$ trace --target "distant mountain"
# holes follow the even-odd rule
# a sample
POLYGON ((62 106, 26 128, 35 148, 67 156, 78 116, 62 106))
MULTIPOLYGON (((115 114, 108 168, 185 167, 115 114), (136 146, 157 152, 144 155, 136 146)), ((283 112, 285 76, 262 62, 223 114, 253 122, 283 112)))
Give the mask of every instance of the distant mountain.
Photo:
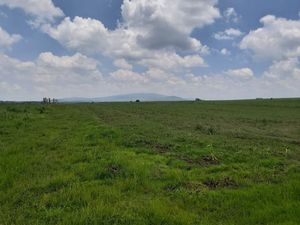
POLYGON ((138 100, 146 102, 155 101, 183 101, 187 100, 176 96, 168 96, 151 93, 136 93, 134 94, 120 95, 104 97, 94 98, 83 98, 79 97, 69 98, 59 99, 58 101, 63 103, 65 102, 66 103, 71 102, 69 103, 76 102, 125 102, 134 101, 138 100))

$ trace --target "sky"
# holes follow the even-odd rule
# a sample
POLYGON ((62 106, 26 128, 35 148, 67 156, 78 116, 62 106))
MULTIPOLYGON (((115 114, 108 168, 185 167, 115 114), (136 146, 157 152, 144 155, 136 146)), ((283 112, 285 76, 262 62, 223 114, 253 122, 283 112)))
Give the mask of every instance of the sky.
POLYGON ((300 97, 300 0, 253 0, 249 1, 231 0, 84 0, 0 0, 0 100, 40 100, 44 97, 58 98, 75 97, 98 97, 132 93, 154 93, 179 96, 184 98, 219 99, 280 98, 300 97))

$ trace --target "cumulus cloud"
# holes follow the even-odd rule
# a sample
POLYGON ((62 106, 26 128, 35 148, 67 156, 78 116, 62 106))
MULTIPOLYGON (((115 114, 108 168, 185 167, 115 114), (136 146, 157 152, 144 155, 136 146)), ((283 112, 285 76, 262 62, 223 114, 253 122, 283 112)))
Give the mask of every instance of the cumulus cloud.
POLYGON ((88 18, 75 17, 73 21, 67 16, 56 28, 52 28, 48 26, 43 27, 44 31, 48 33, 52 38, 57 40, 64 46, 70 49, 78 50, 82 52, 89 53, 105 51, 109 46, 111 40, 109 32, 100 21, 94 19, 88 18))
POLYGON ((142 87, 146 88, 149 87, 147 86, 152 87, 156 85, 163 86, 170 86, 168 87, 174 86, 185 83, 185 80, 181 77, 176 76, 176 75, 157 68, 153 68, 141 73, 139 73, 128 70, 121 69, 111 73, 111 76, 114 83, 115 81, 117 85, 120 85, 124 87, 130 87, 134 88, 133 85, 136 87, 142 87))
POLYGON ((243 35, 243 34, 240 30, 232 28, 228 29, 224 30, 226 31, 216 33, 215 35, 214 33, 214 38, 218 40, 232 40, 243 35))
POLYGON ((126 82, 130 82, 130 83, 134 82, 141 83, 145 83, 149 80, 141 74, 133 72, 133 71, 121 69, 116 71, 112 73, 111 72, 111 77, 117 81, 126 82))
MULTIPOLYGON (((142 32, 134 29, 126 29, 122 27, 112 31, 107 30, 100 21, 88 18, 75 17, 73 21, 69 18, 65 18, 56 28, 48 27, 44 27, 44 30, 53 38, 59 41, 60 43, 68 48, 89 54, 100 53, 113 58, 121 58, 127 61, 133 61, 136 63, 146 66, 150 66, 157 65, 158 67, 162 67, 170 69, 175 69, 181 66, 185 68, 189 68, 204 65, 204 60, 199 55, 183 56, 179 56, 174 49, 148 49, 144 46, 139 46, 139 32, 142 32)), ((197 41, 195 41, 196 45, 201 49, 199 54, 208 52, 207 48, 203 46, 197 41)))
POLYGON ((247 35, 243 39, 240 44, 240 49, 246 49, 252 51, 257 58, 261 58, 275 60, 287 58, 292 57, 296 57, 300 56, 300 20, 290 20, 283 18, 277 18, 271 15, 263 17, 260 21, 264 26, 252 31, 247 35))
POLYGON ((64 14, 61 9, 57 7, 53 4, 52 0, 0 0, 0 5, 4 5, 12 9, 17 8, 24 10, 24 12, 31 16, 35 17, 34 21, 32 21, 33 26, 34 25, 38 25, 43 22, 49 21, 51 22, 53 21, 55 17, 60 17, 64 15, 64 14))
POLYGON ((288 59, 281 60, 279 61, 275 61, 270 67, 264 74, 265 77, 281 80, 289 79, 290 78, 299 79, 300 82, 300 64, 298 58, 290 58, 288 59))
POLYGON ((125 22, 127 26, 134 27, 142 27, 147 26, 155 28, 157 26, 157 22, 162 22, 167 26, 177 27, 177 29, 181 32, 189 34, 194 28, 199 27, 199 28, 214 22, 214 20, 220 16, 219 11, 215 6, 218 2, 215 0, 198 0, 200 1, 189 0, 183 1, 179 0, 175 0, 171 3, 167 0, 157 0, 153 1, 141 0, 124 0, 122 7, 122 15, 125 22))
POLYGON ((39 100, 44 96, 58 97, 87 96, 101 96, 115 94, 121 94, 133 92, 154 92, 171 95, 177 95, 185 97, 200 97, 204 99, 230 99, 245 98, 268 97, 289 97, 299 95, 300 78, 299 75, 299 63, 298 59, 286 61, 278 61, 278 63, 273 65, 261 76, 254 76, 253 71, 249 68, 234 69, 221 73, 211 74, 205 75, 189 73, 183 76, 168 72, 162 69, 152 68, 142 72, 133 71, 128 69, 119 69, 108 76, 102 76, 97 62, 93 59, 78 53, 71 56, 56 56, 51 53, 42 53, 35 61, 22 61, 0 54, 0 95, 2 99, 13 99, 22 100, 35 99, 39 100))
POLYGON ((248 79, 253 77, 254 75, 253 71, 249 68, 243 68, 239 69, 235 69, 226 71, 225 74, 231 77, 236 78, 241 78, 248 79))
POLYGON ((43 30, 68 49, 72 49, 89 55, 98 54, 102 54, 117 59, 122 59, 145 66, 156 65, 161 68, 175 69, 180 65, 184 68, 190 68, 196 66, 205 65, 204 61, 199 54, 205 54, 209 52, 208 47, 202 45, 200 40, 190 37, 193 30, 213 23, 220 16, 216 0, 203 0, 197 1, 191 0, 183 1, 177 0, 171 3, 166 0, 157 0, 153 1, 139 0, 125 0, 122 5, 122 21, 116 30, 108 30, 101 21, 89 18, 76 17, 72 20, 67 17, 56 28, 50 25, 43 26, 43 30), (165 67, 158 59, 163 57, 162 61, 167 62, 165 67), (170 62, 172 58, 176 62, 170 62), (186 56, 191 54, 193 56, 186 56))
POLYGON ((125 50, 125 48, 130 49, 144 48, 154 50, 166 48, 172 48, 186 50, 201 51, 203 47, 198 40, 190 37, 191 32, 196 28, 200 28, 206 25, 213 23, 220 15, 218 10, 215 6, 217 2, 216 0, 196 1, 192 0, 184 1, 177 0, 171 4, 166 0, 147 1, 145 0, 124 0, 122 7, 122 12, 123 22, 119 28, 109 32, 100 21, 94 19, 77 17, 72 21, 67 17, 58 27, 45 29, 50 36, 69 48, 82 50, 87 52, 105 50, 115 51, 112 45, 116 44, 118 48, 125 50), (125 46, 124 42, 128 43, 125 46))
POLYGON ((223 17, 225 18, 226 22, 233 22, 237 23, 239 21, 240 17, 237 13, 234 8, 230 7, 231 8, 227 8, 223 13, 223 17))
POLYGON ((288 93, 294 92, 294 96, 299 95, 300 79, 299 57, 300 57, 300 20, 290 20, 283 18, 277 18, 271 15, 261 18, 260 22, 264 25, 262 27, 250 32, 242 41, 240 44, 240 48, 252 51, 256 58, 270 60, 273 62, 268 69, 263 73, 262 78, 268 86, 276 87, 279 89, 285 88, 288 93))
POLYGON ((125 26, 138 30, 138 42, 143 46, 150 49, 159 49, 167 47, 174 47, 185 50, 190 49, 195 50, 199 49, 200 45, 197 40, 190 37, 191 32, 196 28, 200 28, 206 25, 211 24, 220 16, 218 9, 214 6, 217 4, 217 0, 198 0, 200 1, 188 0, 184 1, 178 0, 172 1, 172 3, 166 0, 158 0, 154 1, 142 0, 125 0, 122 6, 122 14, 125 26))
POLYGON ((12 35, 7 32, 1 27, 0 28, 0 47, 9 47, 14 44, 18 42, 22 39, 22 36, 21 35, 13 34, 12 35))
POLYGON ((132 70, 133 66, 130 64, 124 59, 117 59, 114 61, 114 65, 119 68, 127 70, 132 70))
POLYGON ((175 53, 165 52, 164 52, 152 55, 152 57, 144 58, 139 61, 139 64, 145 66, 149 68, 159 68, 164 70, 173 71, 177 71, 183 69, 189 69, 197 67, 202 67, 206 66, 206 65, 202 57, 198 55, 189 55, 182 57, 175 53))
POLYGON ((221 54, 225 56, 231 55, 231 53, 228 49, 224 48, 220 51, 220 55, 221 54))
POLYGON ((1 88, 0 91, 1 98, 9 98, 7 99, 15 98, 24 100, 24 95, 27 98, 40 98, 44 95, 50 95, 54 97, 61 97, 69 94, 84 93, 88 93, 90 88, 95 84, 99 85, 102 81, 103 77, 98 67, 98 62, 79 53, 72 56, 63 56, 61 57, 53 55, 52 53, 47 52, 45 53, 41 53, 35 61, 21 61, 0 53, 0 81, 3 81, 1 86, 12 87, 18 87, 14 93, 8 92, 6 88, 1 88))
POLYGON ((36 71, 37 72, 33 72, 33 76, 34 80, 43 83, 47 84, 60 83, 60 85, 67 84, 79 84, 87 82, 94 82, 100 80, 102 77, 102 75, 98 68, 98 62, 93 59, 78 53, 72 56, 61 56, 63 57, 56 56, 49 52, 45 53, 41 53, 35 63, 36 71))
POLYGON ((300 95, 299 85, 300 87, 299 66, 292 69, 281 70, 281 65, 275 68, 275 65, 270 67, 268 71, 261 76, 254 76, 253 71, 249 68, 245 68, 233 70, 229 70, 223 73, 219 74, 200 75, 190 74, 186 76, 187 81, 186 85, 181 86, 181 93, 194 93, 194 96, 198 96, 204 99, 228 99, 259 98, 257 97, 268 98, 296 97, 300 95), (270 76, 269 77, 270 73, 274 75, 270 76), (282 78, 278 78, 279 75, 282 78))
POLYGON ((61 56, 61 57, 53 55, 54 54, 50 52, 46 52, 40 54, 37 61, 37 64, 44 67, 49 67, 63 69, 72 70, 93 71, 97 71, 98 63, 98 61, 94 59, 88 57, 79 53, 77 53, 72 56, 61 56))

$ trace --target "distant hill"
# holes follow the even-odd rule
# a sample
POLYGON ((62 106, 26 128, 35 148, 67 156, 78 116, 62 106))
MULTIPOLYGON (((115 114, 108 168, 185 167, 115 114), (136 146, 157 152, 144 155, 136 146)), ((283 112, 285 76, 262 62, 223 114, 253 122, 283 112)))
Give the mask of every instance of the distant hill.
POLYGON ((94 98, 83 98, 79 97, 69 98, 60 99, 57 101, 62 102, 66 102, 64 103, 73 102, 125 102, 134 101, 138 100, 146 102, 155 101, 183 101, 187 100, 176 96, 170 96, 162 95, 151 93, 136 93, 134 94, 120 95, 104 97, 94 98))

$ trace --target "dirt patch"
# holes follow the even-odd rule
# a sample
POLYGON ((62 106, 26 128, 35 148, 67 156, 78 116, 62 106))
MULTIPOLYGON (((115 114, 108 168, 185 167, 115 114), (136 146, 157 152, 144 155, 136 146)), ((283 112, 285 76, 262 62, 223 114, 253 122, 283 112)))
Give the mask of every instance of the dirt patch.
POLYGON ((205 166, 215 165, 219 165, 220 163, 220 162, 218 158, 212 154, 210 155, 204 156, 197 158, 180 157, 180 159, 190 164, 205 166))
POLYGON ((202 164, 209 165, 219 165, 220 163, 219 159, 215 156, 216 155, 210 154, 212 155, 204 156, 201 158, 202 164))
POLYGON ((155 143, 151 145, 152 149, 153 149, 159 153, 162 153, 160 154, 166 153, 172 151, 172 150, 174 147, 174 146, 170 144, 165 144, 155 143))
POLYGON ((115 176, 121 173, 121 169, 122 169, 120 165, 110 165, 107 167, 107 171, 110 175, 111 173, 111 176, 115 176))
POLYGON ((154 140, 136 139, 135 140, 131 140, 124 146, 128 147, 132 147, 137 148, 135 147, 142 148, 147 148, 159 153, 163 154, 171 151, 176 147, 172 144, 166 143, 161 143, 157 142, 154 140))
POLYGON ((121 165, 113 164, 109 165, 103 171, 96 173, 94 178, 97 179, 103 180, 104 179, 112 179, 117 177, 120 176, 124 175, 124 168, 121 167, 121 165))
POLYGON ((225 177, 225 178, 219 180, 215 180, 211 179, 204 181, 203 183, 206 187, 210 189, 225 188, 237 188, 238 186, 238 185, 233 179, 229 177, 225 177))
POLYGON ((203 191, 205 188, 206 190, 206 186, 204 184, 197 182, 189 182, 185 184, 185 188, 192 193, 199 193, 203 191))
POLYGON ((218 133, 218 129, 215 127, 214 127, 207 125, 202 125, 198 124, 197 126, 196 124, 195 130, 203 134, 208 135, 217 135, 218 133))

